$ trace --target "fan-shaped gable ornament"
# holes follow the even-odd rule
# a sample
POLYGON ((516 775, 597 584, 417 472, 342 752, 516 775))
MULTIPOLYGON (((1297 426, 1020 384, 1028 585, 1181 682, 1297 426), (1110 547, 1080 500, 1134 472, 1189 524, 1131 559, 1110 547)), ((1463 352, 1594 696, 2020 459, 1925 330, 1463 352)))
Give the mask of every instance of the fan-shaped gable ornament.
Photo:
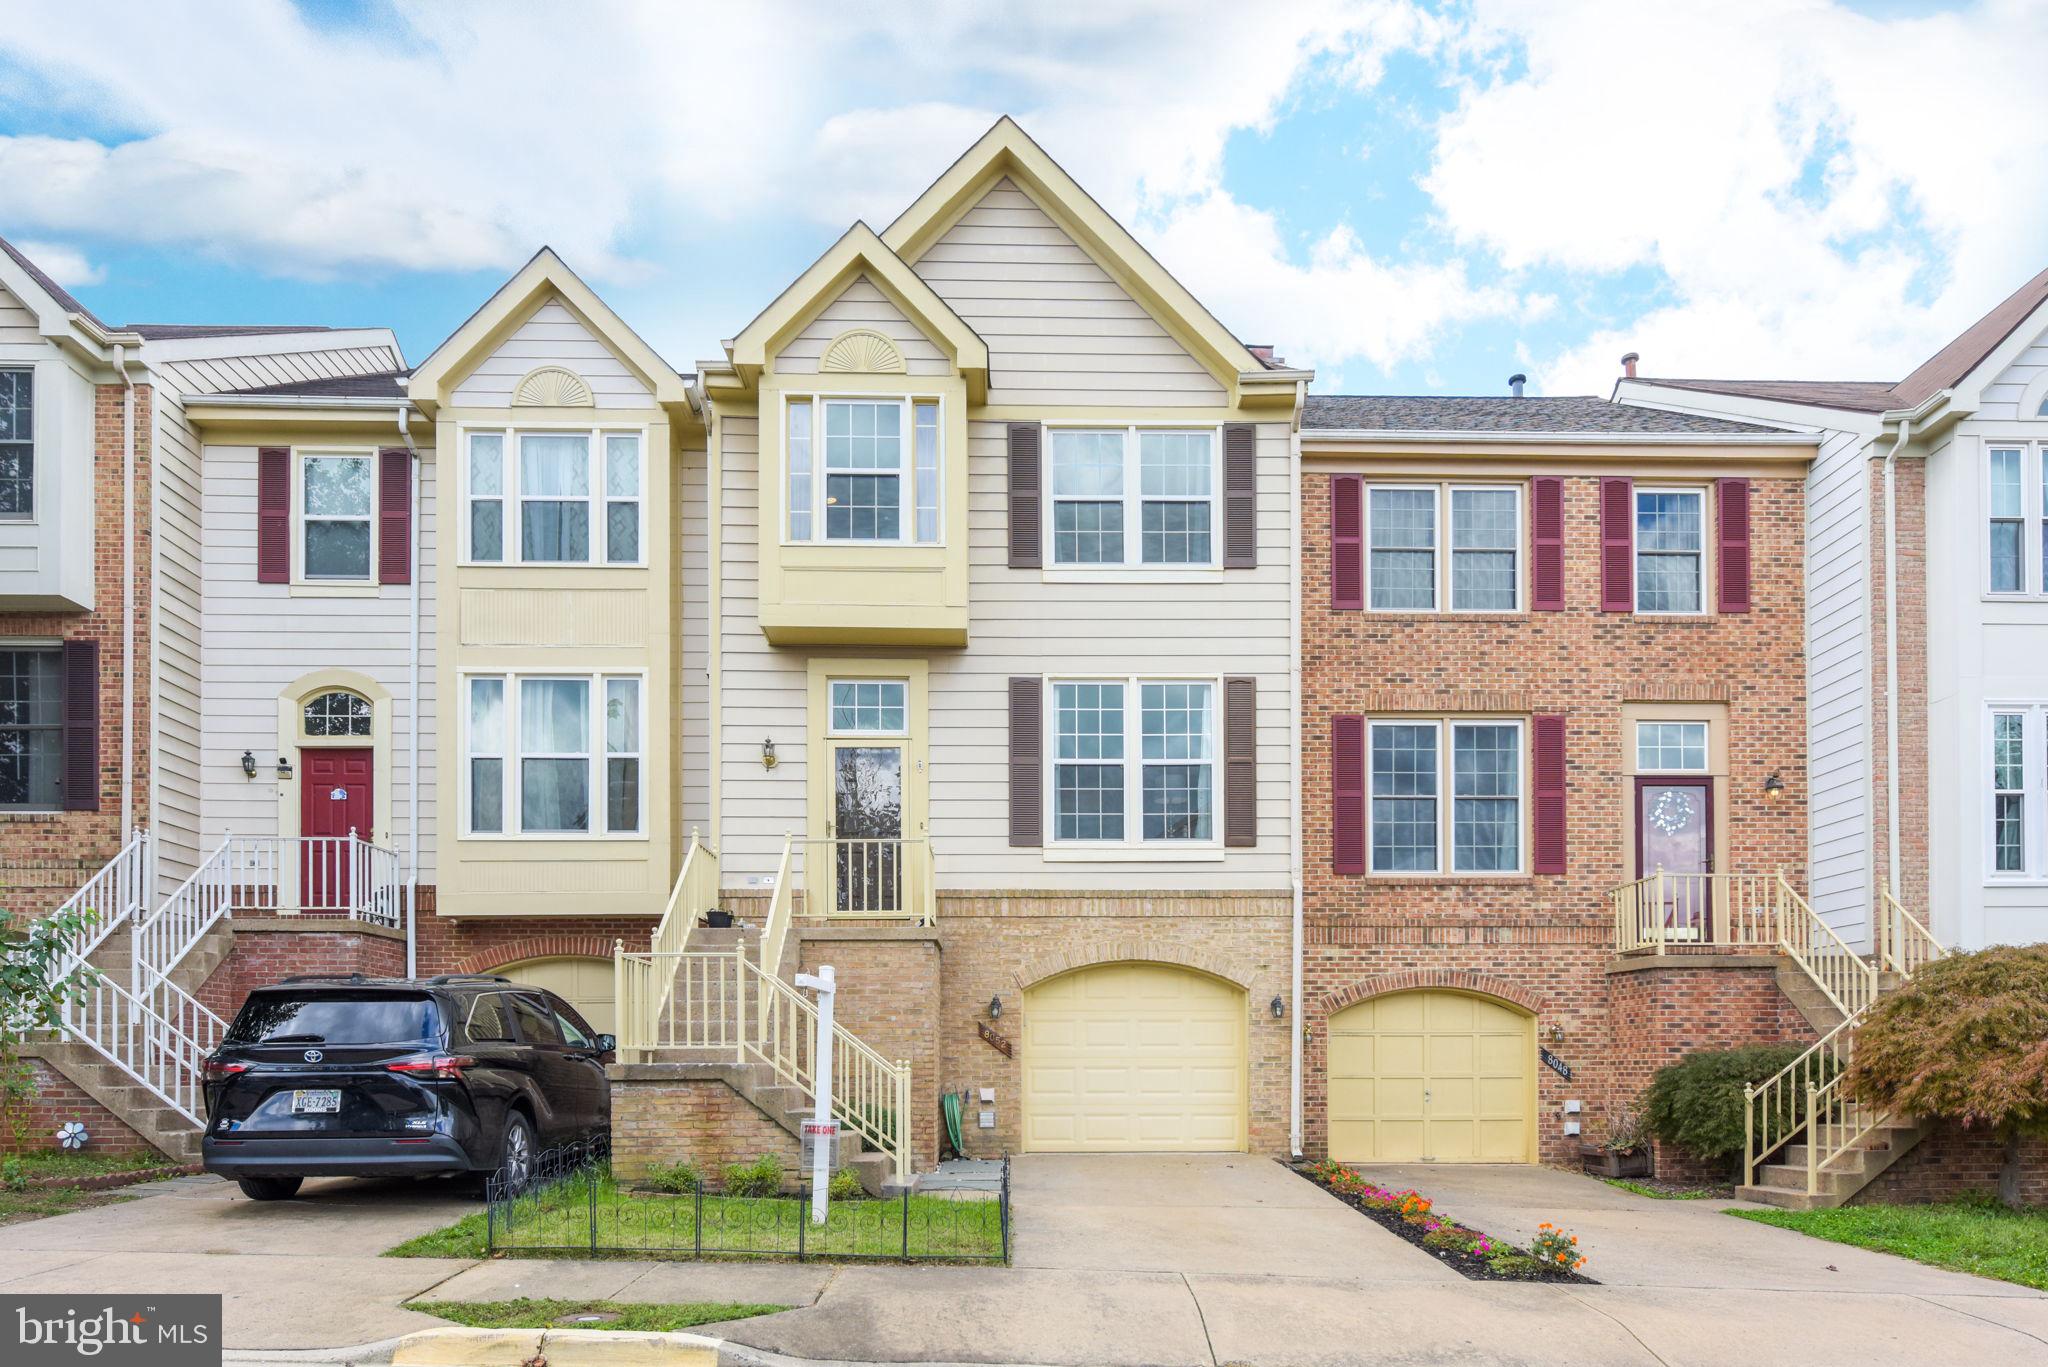
POLYGON ((514 406, 588 407, 593 405, 593 396, 588 384, 579 376, 563 367, 548 366, 535 369, 522 378, 514 390, 514 406))
POLYGON ((827 348, 819 365, 823 372, 849 373, 905 373, 906 366, 900 351, 889 338, 871 329, 854 329, 841 334, 827 348))

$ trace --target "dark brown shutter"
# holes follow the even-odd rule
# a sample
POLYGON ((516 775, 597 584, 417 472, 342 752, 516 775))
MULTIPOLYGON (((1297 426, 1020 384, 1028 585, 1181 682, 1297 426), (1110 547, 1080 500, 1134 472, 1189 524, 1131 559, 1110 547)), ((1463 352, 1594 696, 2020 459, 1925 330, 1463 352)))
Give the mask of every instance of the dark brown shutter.
POLYGON ((76 812, 100 811, 99 714, 99 644, 95 640, 66 641, 62 648, 62 764, 63 810, 76 812))
POLYGON ((1333 610, 1363 610, 1363 498, 1361 477, 1354 475, 1331 476, 1330 489, 1332 509, 1332 557, 1331 566, 1332 606, 1333 610))
POLYGON ((282 447, 265 447, 258 449, 257 493, 258 530, 257 551, 257 579, 265 583, 289 583, 291 562, 290 450, 282 447))
POLYGON ((1537 611, 1561 611, 1565 606, 1563 564, 1564 558, 1563 479, 1558 477, 1536 477, 1531 482, 1531 609, 1537 611))
POLYGON ((1334 871, 1341 874, 1362 874, 1365 870, 1365 722, 1363 716, 1343 715, 1332 717, 1330 762, 1332 777, 1332 855, 1334 871))
POLYGON ((1233 676, 1224 678, 1224 844, 1229 847, 1254 847, 1257 843, 1256 680, 1249 676, 1233 676))
POLYGON ((1633 505, 1632 482, 1629 478, 1605 477, 1600 480, 1601 578, 1601 603, 1603 612, 1633 612, 1633 505))
POLYGON ((1228 424, 1223 427, 1224 513, 1224 565, 1226 569, 1255 568, 1257 564, 1257 491, 1256 428, 1251 424, 1228 424))
POLYGON ((1041 508, 1043 428, 1037 423, 1013 422, 1008 425, 1008 567, 1022 569, 1039 568, 1042 564, 1041 508))
POLYGON ((384 448, 379 451, 378 508, 378 582, 385 584, 406 584, 410 582, 411 556, 411 452, 403 448, 384 448))
POLYGON ((1540 715, 1532 718, 1533 811, 1532 816, 1533 872, 1539 874, 1565 874, 1567 861, 1566 843, 1567 790, 1566 719, 1560 715, 1540 715))
POLYGON ((1718 607, 1722 613, 1744 613, 1751 609, 1751 542, 1750 487, 1748 479, 1730 478, 1717 481, 1719 546, 1718 607))
POLYGON ((1043 679, 1038 676, 1017 676, 1009 679, 1009 844, 1013 847, 1040 847, 1043 843, 1043 679))

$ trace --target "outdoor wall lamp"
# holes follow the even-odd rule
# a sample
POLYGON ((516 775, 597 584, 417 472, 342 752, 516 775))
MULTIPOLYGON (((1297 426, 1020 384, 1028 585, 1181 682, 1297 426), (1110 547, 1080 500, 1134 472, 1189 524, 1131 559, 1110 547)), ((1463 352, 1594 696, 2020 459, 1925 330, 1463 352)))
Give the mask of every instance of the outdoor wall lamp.
POLYGON ((1565 1032, 1561 1024, 1553 1022, 1546 1028, 1546 1035, 1550 1042, 1554 1044, 1562 1042, 1565 1036, 1565 1032))
POLYGON ((1003 1010, 1000 995, 996 995, 991 998, 988 1008, 988 1014, 991 1019, 999 1019, 1003 1010))
POLYGON ((276 763, 276 776, 279 781, 290 781, 293 776, 292 763, 281 753, 276 763))
POLYGON ((1273 1018, 1277 1020, 1284 1019, 1285 1013, 1285 1003, 1281 995, 1275 995, 1271 1000, 1269 1007, 1273 1018))
POLYGON ((778 762, 774 741, 770 737, 763 740, 761 752, 761 760, 764 770, 772 770, 777 766, 778 762))
POLYGON ((257 762, 252 750, 245 750, 240 759, 240 766, 246 778, 253 779, 257 771, 257 762))
POLYGON ((1768 776, 1763 785, 1763 792, 1767 799, 1776 800, 1784 793, 1786 786, 1783 780, 1777 772, 1773 772, 1768 776))

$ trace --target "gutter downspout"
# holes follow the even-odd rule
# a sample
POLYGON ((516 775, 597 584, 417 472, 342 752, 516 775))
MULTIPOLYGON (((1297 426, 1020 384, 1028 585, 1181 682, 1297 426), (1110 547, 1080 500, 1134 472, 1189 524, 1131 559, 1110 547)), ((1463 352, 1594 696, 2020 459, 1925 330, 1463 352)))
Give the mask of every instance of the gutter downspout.
POLYGON ((1303 1012, 1304 864, 1300 773, 1302 765, 1302 539, 1300 511, 1303 493, 1301 439, 1298 416, 1302 400, 1297 400, 1297 420, 1290 434, 1290 485, 1292 498, 1289 619, 1290 697, 1290 755, 1296 771, 1294 783, 1290 784, 1291 970, 1290 1055, 1290 1153, 1297 1158, 1303 1154, 1303 1082, 1305 1023, 1303 1012))
POLYGON ((424 573, 423 540, 420 512, 423 473, 419 456, 409 429, 410 404, 404 401, 396 411, 400 438, 410 454, 410 514, 411 554, 409 629, 408 815, 408 844, 406 898, 406 977, 417 977, 417 899, 421 817, 419 771, 421 618, 420 582, 424 573))
POLYGON ((134 379, 128 374, 126 347, 116 342, 112 347, 113 363, 123 385, 123 540, 122 563, 123 595, 122 741, 120 772, 120 830, 123 840, 134 827, 134 765, 136 614, 135 573, 135 490, 134 379))
POLYGON ((1899 730, 1898 628, 1897 589, 1898 573, 1897 515, 1895 491, 1895 461, 1910 439, 1914 419, 1909 415, 1900 418, 1898 436, 1884 458, 1885 576, 1887 812, 1886 816, 1888 847, 1887 872, 1891 892, 1896 896, 1900 893, 1899 730))

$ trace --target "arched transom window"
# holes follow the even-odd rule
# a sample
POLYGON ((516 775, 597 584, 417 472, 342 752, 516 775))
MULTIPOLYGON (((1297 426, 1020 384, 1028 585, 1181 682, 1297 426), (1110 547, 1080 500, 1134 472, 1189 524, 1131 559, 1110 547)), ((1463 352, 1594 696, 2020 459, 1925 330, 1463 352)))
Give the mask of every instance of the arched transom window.
POLYGON ((303 733, 310 738, 351 737, 367 737, 371 735, 372 717, 371 704, 359 695, 343 690, 333 690, 316 695, 303 706, 303 733))

